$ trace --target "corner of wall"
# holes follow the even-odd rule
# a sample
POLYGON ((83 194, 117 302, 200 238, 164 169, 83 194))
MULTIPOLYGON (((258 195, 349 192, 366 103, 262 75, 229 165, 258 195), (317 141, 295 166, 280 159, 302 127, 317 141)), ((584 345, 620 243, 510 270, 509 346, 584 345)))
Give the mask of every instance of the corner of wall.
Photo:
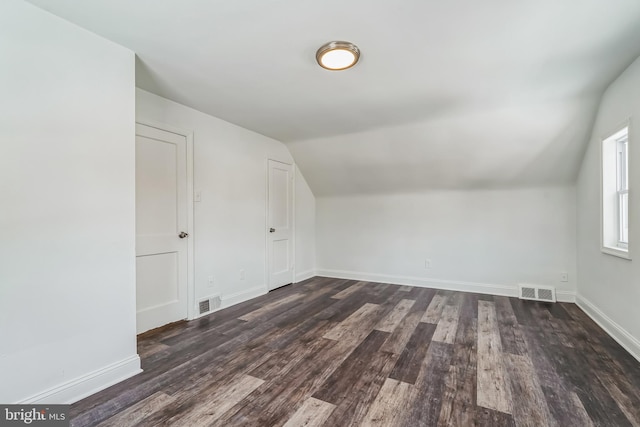
POLYGON ((142 372, 140 357, 136 354, 127 358, 86 374, 74 379, 21 400, 18 404, 37 404, 56 403, 71 404, 136 375, 142 372))
POLYGON ((640 340, 637 339, 602 311, 593 303, 583 296, 578 294, 576 300, 576 304, 595 322, 617 342, 636 359, 640 362, 640 340))

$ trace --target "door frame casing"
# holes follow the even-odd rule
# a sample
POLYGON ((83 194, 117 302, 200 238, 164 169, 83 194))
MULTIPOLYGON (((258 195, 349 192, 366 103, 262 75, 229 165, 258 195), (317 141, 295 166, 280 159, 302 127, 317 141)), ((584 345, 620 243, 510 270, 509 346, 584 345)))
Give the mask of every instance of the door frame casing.
POLYGON ((189 236, 187 243, 187 319, 191 320, 196 317, 195 302, 195 279, 194 232, 194 132, 176 127, 152 120, 142 119, 136 119, 136 123, 185 137, 187 154, 186 152, 187 198, 187 232, 189 236))
POLYGON ((292 233, 291 242, 292 240, 292 258, 293 262, 292 275, 292 284, 295 284, 296 274, 296 220, 295 216, 296 196, 295 185, 296 165, 294 161, 290 163, 282 160, 267 157, 265 160, 265 174, 266 178, 265 187, 265 269, 264 273, 265 277, 265 292, 269 292, 271 289, 270 278, 270 266, 269 231, 269 198, 270 194, 269 189, 270 172, 269 167, 269 162, 272 161, 288 165, 292 167, 292 233))

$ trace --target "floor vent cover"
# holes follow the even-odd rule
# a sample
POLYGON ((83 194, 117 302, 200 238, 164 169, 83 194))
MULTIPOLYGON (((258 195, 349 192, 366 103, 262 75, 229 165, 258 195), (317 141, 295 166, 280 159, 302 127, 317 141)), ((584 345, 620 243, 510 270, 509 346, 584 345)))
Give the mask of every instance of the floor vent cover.
POLYGON ((548 302, 556 302, 556 293, 554 287, 533 285, 519 285, 519 298, 521 299, 541 301, 548 302))
POLYGON ((220 296, 214 296, 209 298, 201 300, 198 305, 199 311, 199 315, 203 315, 216 309, 220 308, 221 304, 221 300, 220 296))

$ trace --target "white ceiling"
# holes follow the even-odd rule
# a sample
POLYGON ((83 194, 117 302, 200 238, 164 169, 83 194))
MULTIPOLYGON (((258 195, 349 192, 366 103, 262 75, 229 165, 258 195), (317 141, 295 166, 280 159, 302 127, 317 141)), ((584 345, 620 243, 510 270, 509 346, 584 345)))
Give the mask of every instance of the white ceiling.
POLYGON ((37 5, 137 52, 137 86, 289 144, 292 153, 316 195, 409 191, 433 188, 481 188, 567 184, 574 182, 602 90, 640 54, 640 0, 401 0, 393 1, 337 0, 236 0, 29 0, 37 5), (331 39, 356 42, 363 54, 357 67, 343 72, 326 71, 315 64, 315 49, 331 39))

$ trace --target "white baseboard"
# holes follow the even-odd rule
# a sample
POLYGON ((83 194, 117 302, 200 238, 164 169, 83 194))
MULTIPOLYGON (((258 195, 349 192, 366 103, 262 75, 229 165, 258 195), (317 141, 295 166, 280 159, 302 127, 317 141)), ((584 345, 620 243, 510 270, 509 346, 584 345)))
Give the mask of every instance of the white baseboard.
MULTIPOLYGON (((335 278, 384 283, 422 287, 446 290, 459 291, 513 297, 518 297, 518 290, 517 286, 456 281, 405 276, 396 276, 348 271, 336 270, 319 270, 315 273, 320 276, 335 278)), ((564 302, 575 303, 576 299, 576 292, 560 290, 562 291, 556 291, 556 297, 558 302, 564 302)))
POLYGON ((570 291, 556 290, 556 298, 558 302, 573 303, 577 302, 576 301, 576 292, 572 291, 570 291))
POLYGON ((503 285, 468 282, 424 278, 404 276, 396 276, 377 274, 357 272, 337 270, 318 270, 316 275, 326 277, 364 281, 421 287, 457 291, 469 292, 514 297, 518 297, 518 291, 516 286, 503 285))
POLYGON ((17 402, 19 404, 71 404, 142 372, 139 356, 137 354, 130 357, 109 365, 77 378, 66 382, 17 402))
POLYGON ((299 273, 297 273, 295 277, 295 283, 298 283, 311 278, 317 275, 315 270, 310 270, 299 273))
POLYGON ((640 362, 640 341, 637 339, 603 312, 595 305, 584 297, 578 294, 576 300, 577 305, 606 332, 628 352, 636 359, 640 362))
POLYGON ((249 300, 258 297, 267 293, 268 289, 264 286, 259 286, 245 290, 233 294, 225 295, 214 294, 209 297, 220 296, 221 303, 219 307, 211 311, 201 314, 196 315, 192 320, 207 316, 213 313, 229 307, 249 300))
POLYGON ((265 294, 269 291, 265 285, 255 287, 232 294, 226 295, 221 295, 221 305, 220 309, 228 307, 257 297, 265 294))

